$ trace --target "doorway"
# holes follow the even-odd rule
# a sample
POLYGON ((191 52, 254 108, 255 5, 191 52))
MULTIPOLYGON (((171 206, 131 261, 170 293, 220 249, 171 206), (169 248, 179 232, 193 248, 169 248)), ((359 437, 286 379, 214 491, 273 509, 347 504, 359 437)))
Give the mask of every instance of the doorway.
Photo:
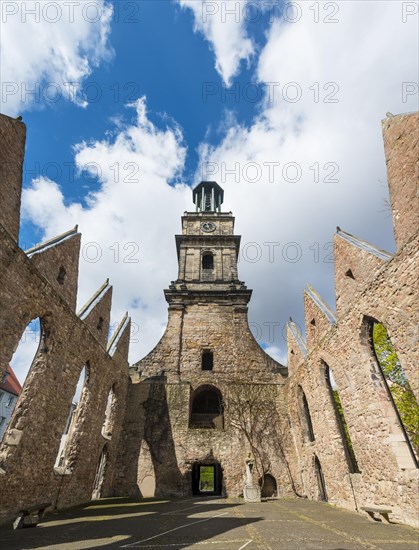
POLYGON ((194 464, 192 472, 192 489, 193 495, 221 495, 222 487, 222 479, 221 468, 219 464, 194 464))
POLYGON ((261 498, 273 498, 277 497, 277 483, 275 478, 270 474, 266 474, 259 480, 259 484, 261 487, 261 498))

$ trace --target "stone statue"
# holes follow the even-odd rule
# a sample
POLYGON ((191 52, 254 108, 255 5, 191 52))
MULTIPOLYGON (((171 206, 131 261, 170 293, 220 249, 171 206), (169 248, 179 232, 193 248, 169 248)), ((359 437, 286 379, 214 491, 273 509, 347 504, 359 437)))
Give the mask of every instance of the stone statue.
POLYGON ((253 469, 255 460, 251 451, 245 459, 246 472, 243 493, 245 501, 250 502, 260 502, 261 499, 260 488, 258 484, 254 484, 253 479, 253 469))

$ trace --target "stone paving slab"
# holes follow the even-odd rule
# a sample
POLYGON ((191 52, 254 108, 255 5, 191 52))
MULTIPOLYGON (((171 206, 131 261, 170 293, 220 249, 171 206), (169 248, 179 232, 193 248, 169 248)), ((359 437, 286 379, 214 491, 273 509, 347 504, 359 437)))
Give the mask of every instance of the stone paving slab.
POLYGON ((0 528, 0 549, 5 550, 70 550, 102 548, 119 549, 182 550, 330 550, 419 550, 419 532, 409 527, 372 522, 358 514, 340 509, 327 504, 298 499, 284 499, 253 504, 246 504, 238 500, 214 499, 180 499, 171 501, 163 499, 145 499, 138 501, 114 498, 93 502, 89 505, 50 515, 36 528, 16 531, 0 528))

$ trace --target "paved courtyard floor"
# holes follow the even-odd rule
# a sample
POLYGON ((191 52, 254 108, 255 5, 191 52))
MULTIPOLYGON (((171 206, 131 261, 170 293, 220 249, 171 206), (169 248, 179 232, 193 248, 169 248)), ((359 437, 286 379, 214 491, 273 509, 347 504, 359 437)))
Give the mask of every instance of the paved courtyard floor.
POLYGON ((356 550, 360 549, 415 550, 419 548, 418 531, 408 527, 371 521, 358 514, 342 510, 326 504, 299 499, 284 499, 253 504, 223 499, 184 499, 180 500, 148 499, 137 501, 116 498, 96 501, 86 506, 47 516, 38 527, 14 531, 6 528, 0 529, 0 549, 5 550, 21 549, 56 550, 91 549, 95 548, 169 550, 185 549, 202 550, 306 550, 356 550))

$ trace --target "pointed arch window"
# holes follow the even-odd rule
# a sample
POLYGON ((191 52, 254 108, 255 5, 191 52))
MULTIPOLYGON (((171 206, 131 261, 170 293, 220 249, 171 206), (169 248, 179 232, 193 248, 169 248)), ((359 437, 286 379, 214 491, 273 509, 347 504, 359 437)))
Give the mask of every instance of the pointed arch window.
POLYGON ((49 331, 45 329, 44 320, 39 318, 34 318, 27 326, 22 334, 11 359, 10 364, 6 364, 6 369, 3 376, 0 381, 0 418, 2 419, 0 427, 0 442, 6 437, 7 429, 16 426, 17 418, 16 414, 21 413, 19 405, 23 388, 25 385, 30 371, 35 364, 35 359, 47 348, 46 341, 49 331))
POLYGON ((373 319, 368 319, 369 341, 374 356, 378 365, 384 383, 386 387, 410 452, 415 466, 418 467, 419 447, 419 406, 411 387, 407 376, 399 360, 390 338, 384 325, 373 319))
POLYGON ((88 398, 90 374, 90 365, 87 361, 79 376, 78 382, 72 399, 63 433, 62 434, 56 460, 54 467, 65 470, 70 467, 72 445, 75 437, 83 408, 88 398))
POLYGON ((298 386, 298 397, 300 413, 301 420, 303 427, 304 438, 310 442, 314 442, 315 440, 314 432, 308 402, 305 394, 301 386, 298 386))
POLYGON ((356 458, 342 406, 340 397, 333 373, 332 369, 323 361, 324 372, 326 383, 329 391, 330 399, 334 409, 336 418, 341 436, 343 445, 349 468, 351 473, 358 473, 360 472, 356 458))

